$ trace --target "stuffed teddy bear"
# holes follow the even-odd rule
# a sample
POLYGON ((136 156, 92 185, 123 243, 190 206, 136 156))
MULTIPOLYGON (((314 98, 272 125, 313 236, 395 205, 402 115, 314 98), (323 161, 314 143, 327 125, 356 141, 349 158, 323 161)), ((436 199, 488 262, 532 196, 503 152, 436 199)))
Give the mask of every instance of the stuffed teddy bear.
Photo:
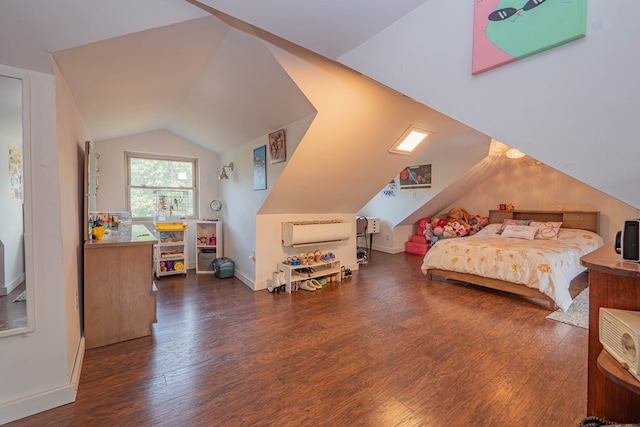
POLYGON ((425 227, 422 234, 424 235, 427 241, 428 242, 429 242, 433 241, 434 235, 433 230, 430 223, 425 227))
POLYGON ((437 218, 433 218, 432 221, 432 231, 434 235, 438 237, 442 237, 443 236, 444 228, 448 223, 446 220, 437 218))
POLYGON ((465 236, 469 234, 470 230, 468 227, 464 227, 459 221, 453 221, 451 224, 456 233, 456 237, 461 237, 465 236))
POLYGON ((453 208, 448 212, 446 220, 450 222, 454 221, 458 221, 464 228, 469 228, 469 221, 470 215, 465 209, 459 208, 453 208))
POLYGON ((443 227, 442 237, 445 238, 457 237, 456 236, 456 232, 451 223, 446 223, 448 224, 443 227))
POLYGON ((476 233, 486 226, 487 224, 488 226, 489 221, 488 217, 483 217, 479 215, 475 214, 477 215, 472 215, 469 219, 469 227, 470 231, 469 234, 472 235, 476 233))

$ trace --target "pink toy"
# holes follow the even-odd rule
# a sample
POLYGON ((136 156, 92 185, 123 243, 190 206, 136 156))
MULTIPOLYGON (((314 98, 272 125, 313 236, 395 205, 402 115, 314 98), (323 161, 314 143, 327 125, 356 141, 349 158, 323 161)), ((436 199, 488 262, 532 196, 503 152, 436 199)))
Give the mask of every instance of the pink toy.
POLYGON ((456 232, 452 226, 453 225, 448 224, 447 225, 443 227, 443 231, 442 236, 444 238, 449 238, 454 237, 456 236, 456 232))
POLYGON ((452 226, 455 231, 456 236, 459 237, 465 236, 469 233, 469 229, 463 226, 460 222, 454 220, 451 224, 452 226))

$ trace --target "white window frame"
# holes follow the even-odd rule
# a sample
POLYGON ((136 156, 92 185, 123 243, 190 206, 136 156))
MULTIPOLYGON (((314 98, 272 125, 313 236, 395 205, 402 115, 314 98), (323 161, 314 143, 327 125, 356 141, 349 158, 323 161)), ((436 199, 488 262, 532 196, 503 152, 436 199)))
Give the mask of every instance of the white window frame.
POLYGON ((147 221, 154 220, 154 217, 133 217, 133 213, 131 207, 131 188, 181 190, 193 190, 193 215, 187 216, 186 219, 199 219, 199 194, 197 185, 199 173, 197 158, 186 157, 173 155, 165 155, 146 153, 125 151, 125 154, 126 210, 131 212, 133 221, 147 221), (160 160, 192 163, 192 183, 190 187, 163 187, 135 186, 131 185, 130 164, 131 158, 149 160, 160 160))

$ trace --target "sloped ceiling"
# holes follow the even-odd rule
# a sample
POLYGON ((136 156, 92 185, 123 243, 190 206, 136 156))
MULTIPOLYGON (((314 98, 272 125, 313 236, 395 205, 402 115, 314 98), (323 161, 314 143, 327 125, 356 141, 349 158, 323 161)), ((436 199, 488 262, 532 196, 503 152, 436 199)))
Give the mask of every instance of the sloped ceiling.
POLYGON ((51 74, 50 53, 57 51, 123 35, 207 16, 210 14, 181 0, 111 0, 107 1, 97 0, 78 1, 74 0, 32 0, 8 1, 0 1, 0 37, 4 42, 0 44, 0 63, 31 70, 51 74))
POLYGON ((210 16, 181 23, 122 36, 56 52, 54 56, 73 94, 79 108, 95 140, 104 140, 164 128, 215 152, 220 152, 245 143, 313 112, 312 106, 267 50, 261 40, 230 27, 214 17, 210 16))
POLYGON ((392 1, 378 0, 324 0, 320 1, 274 0, 267 3, 262 0, 203 0, 190 2, 195 4, 200 3, 211 7, 306 48, 328 58, 336 60, 341 56, 363 43, 417 7, 427 2, 427 0, 396 0, 392 1))
POLYGON ((341 2, 334 0, 313 3, 284 0, 269 2, 201 2, 182 0, 87 0, 80 2, 73 0, 26 0, 0 3, 0 37, 13 42, 0 45, 0 63, 51 74, 50 53, 59 66, 94 140, 98 141, 158 129, 166 129, 215 152, 221 153, 313 113, 314 108, 278 64, 259 38, 225 23, 200 6, 210 6, 233 15, 237 13, 245 21, 328 57, 335 58, 358 45, 425 1, 421 0, 341 2))

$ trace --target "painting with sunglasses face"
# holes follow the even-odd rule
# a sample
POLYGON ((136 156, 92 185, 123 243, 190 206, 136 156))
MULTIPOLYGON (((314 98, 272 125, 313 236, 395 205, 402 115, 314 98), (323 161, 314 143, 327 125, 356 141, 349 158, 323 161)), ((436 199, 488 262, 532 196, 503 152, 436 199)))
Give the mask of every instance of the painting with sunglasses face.
POLYGON ((586 36, 586 0, 475 0, 474 15, 474 28, 472 74, 477 74, 577 39, 586 36))

